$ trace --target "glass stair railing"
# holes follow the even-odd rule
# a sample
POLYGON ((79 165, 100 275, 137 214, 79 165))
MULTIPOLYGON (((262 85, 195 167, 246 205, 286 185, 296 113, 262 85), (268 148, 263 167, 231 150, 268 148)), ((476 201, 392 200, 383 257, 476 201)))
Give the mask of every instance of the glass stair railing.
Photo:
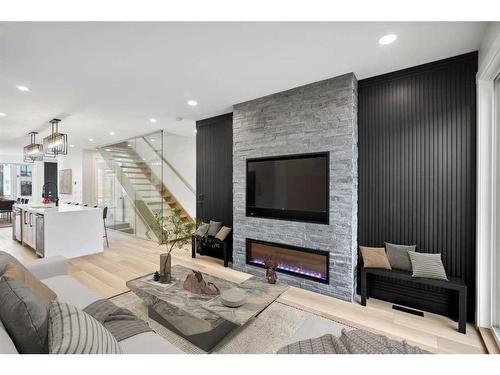
POLYGON ((158 150, 153 143, 154 139, 161 141, 163 135, 162 131, 145 137, 139 137, 103 147, 97 148, 104 162, 100 180, 103 204, 111 207, 111 217, 109 227, 143 237, 153 239, 157 237, 155 214, 161 212, 166 216, 175 208, 180 210, 182 219, 193 222, 192 218, 172 192, 165 184, 163 176, 166 172, 170 175, 169 180, 181 194, 192 194, 193 199, 195 195, 194 190, 172 165, 163 157, 162 142, 158 142, 158 150))

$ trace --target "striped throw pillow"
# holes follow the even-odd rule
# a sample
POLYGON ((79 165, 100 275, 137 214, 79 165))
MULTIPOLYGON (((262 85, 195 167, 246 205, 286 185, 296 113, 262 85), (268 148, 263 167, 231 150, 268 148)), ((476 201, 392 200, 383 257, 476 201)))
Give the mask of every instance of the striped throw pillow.
POLYGON ((408 254, 410 258, 412 266, 413 272, 413 277, 431 278, 436 279, 448 280, 441 258, 441 254, 431 254, 421 253, 409 251, 408 254))
POLYGON ((121 354, 122 351, 115 337, 98 321, 88 314, 68 304, 60 302, 56 300, 49 303, 49 326, 48 335, 49 353, 54 354, 121 354))

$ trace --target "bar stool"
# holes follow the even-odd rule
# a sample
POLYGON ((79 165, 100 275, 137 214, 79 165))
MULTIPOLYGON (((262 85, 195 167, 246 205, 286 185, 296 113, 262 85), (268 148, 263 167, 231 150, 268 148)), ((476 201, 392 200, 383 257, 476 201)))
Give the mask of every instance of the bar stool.
POLYGON ((106 242, 108 249, 109 247, 109 245, 107 232, 106 221, 108 209, 107 205, 106 207, 103 208, 103 215, 104 233, 105 233, 104 236, 106 238, 106 242))

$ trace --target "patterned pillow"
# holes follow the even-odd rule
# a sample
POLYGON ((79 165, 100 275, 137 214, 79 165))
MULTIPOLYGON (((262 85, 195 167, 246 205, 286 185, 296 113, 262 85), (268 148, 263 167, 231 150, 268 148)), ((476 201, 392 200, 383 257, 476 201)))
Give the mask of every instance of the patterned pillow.
POLYGON ((431 278, 436 279, 448 280, 441 258, 441 254, 432 254, 412 252, 407 252, 411 260, 413 272, 413 277, 431 278))
POLYGON ((52 301, 49 305, 49 326, 48 335, 49 353, 54 354, 121 354, 122 351, 116 339, 101 323, 88 314, 68 304, 56 301, 52 301))

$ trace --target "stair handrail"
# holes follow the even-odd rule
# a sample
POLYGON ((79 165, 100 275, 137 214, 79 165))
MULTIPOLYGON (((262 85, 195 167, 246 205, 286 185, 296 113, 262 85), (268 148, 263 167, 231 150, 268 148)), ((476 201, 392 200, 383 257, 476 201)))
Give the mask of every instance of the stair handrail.
POLYGON ((142 138, 145 142, 155 153, 174 173, 187 187, 193 194, 195 194, 195 190, 192 186, 177 170, 164 156, 164 155, 157 150, 155 148, 149 141, 146 137, 142 137, 142 138))

